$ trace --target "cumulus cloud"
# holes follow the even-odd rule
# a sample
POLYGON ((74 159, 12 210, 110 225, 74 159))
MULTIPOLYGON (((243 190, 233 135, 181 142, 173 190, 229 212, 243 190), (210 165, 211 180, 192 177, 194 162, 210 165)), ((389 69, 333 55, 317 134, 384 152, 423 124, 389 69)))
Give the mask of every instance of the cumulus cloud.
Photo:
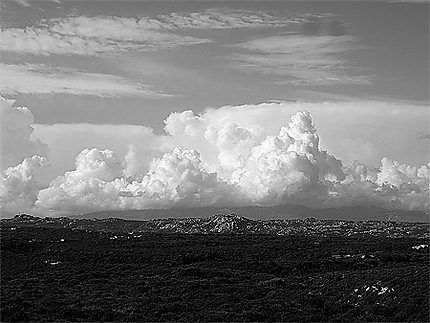
POLYGON ((101 151, 96 149, 82 151, 76 159, 76 170, 68 172, 52 181, 49 187, 40 191, 36 202, 37 206, 46 209, 59 209, 68 211, 83 210, 112 209, 134 209, 157 208, 180 206, 191 206, 214 205, 220 200, 234 202, 234 196, 229 195, 228 184, 219 179, 215 173, 208 173, 201 167, 201 160, 198 152, 178 147, 151 162, 148 172, 141 181, 133 180, 134 176, 125 178, 129 165, 130 160, 128 155, 125 162, 121 162, 112 151, 108 150, 101 151))
POLYGON ((232 123, 208 123, 210 113, 196 116, 190 111, 171 115, 166 121, 166 129, 172 141, 188 141, 188 148, 177 146, 151 162, 147 173, 140 179, 127 173, 136 161, 132 151, 120 162, 111 151, 85 150, 76 159, 76 170, 69 172, 51 182, 48 188, 40 191, 36 204, 40 207, 70 211, 104 209, 138 209, 180 206, 209 206, 298 204, 315 207, 328 207, 360 204, 414 210, 426 210, 428 206, 429 169, 427 164, 418 168, 401 164, 384 158, 380 167, 371 168, 357 163, 347 167, 338 159, 321 148, 318 135, 309 113, 304 111, 294 114, 288 125, 281 127, 275 135, 267 135, 258 127, 247 129, 232 123), (209 149, 194 149, 205 146, 209 149))
POLYGON ((235 54, 231 58, 235 67, 249 71, 254 71, 275 76, 278 83, 321 85, 328 84, 370 84, 369 78, 363 75, 353 75, 354 68, 348 64, 344 57, 348 53, 357 48, 356 41, 352 36, 327 34, 319 35, 286 34, 258 38, 233 46, 244 50, 244 52, 235 54))
POLYGON ((344 176, 341 162, 331 155, 319 148, 319 138, 313 125, 309 112, 298 112, 292 117, 288 126, 282 127, 276 136, 269 136, 257 146, 252 148, 250 157, 232 174, 232 179, 237 182, 245 194, 250 194, 254 203, 274 205, 281 204, 284 200, 291 202, 295 200, 300 200, 318 187, 320 181, 329 180, 342 180, 344 176))
POLYGON ((29 109, 25 107, 18 107, 14 106, 15 101, 0 96, 0 143, 0 162, 2 170, 20 163, 27 157, 35 154, 43 156, 46 156, 47 152, 47 146, 38 139, 30 139, 33 131, 33 124, 34 120, 33 115, 29 109))
POLYGON ((214 205, 218 203, 237 203, 235 187, 229 184, 214 172, 207 171, 204 167, 200 154, 196 151, 179 147, 175 147, 172 152, 166 153, 160 158, 155 159, 150 165, 148 173, 141 182, 134 181, 126 187, 123 193, 125 196, 132 197, 132 204, 134 208, 140 208, 174 206, 191 206, 214 205))
MULTIPOLYGON (((319 149, 319 140, 309 114, 305 112, 295 114, 289 125, 280 129, 278 136, 270 136, 250 149, 247 160, 242 154, 227 159, 223 155, 228 155, 228 150, 222 144, 218 162, 204 161, 198 151, 177 147, 151 163, 147 175, 140 181, 132 181, 127 184, 124 180, 124 170, 115 169, 107 163, 119 165, 113 161, 112 151, 85 150, 76 158, 76 171, 68 172, 51 183, 50 187, 40 192, 38 198, 38 206, 67 209, 72 201, 74 206, 87 207, 99 205, 120 208, 126 207, 141 208, 186 205, 199 206, 221 204, 254 204, 275 205, 286 199, 305 195, 310 190, 314 189, 322 179, 338 180, 344 177, 339 160, 319 149), (239 164, 236 168, 224 164, 223 160, 239 164)), ((223 130, 222 137, 230 130, 229 136, 239 142, 247 138, 240 135, 242 129, 231 127, 223 130)), ((190 132, 191 136, 197 133, 190 132)))
POLYGON ((122 176, 122 162, 118 160, 113 152, 109 150, 85 149, 76 157, 76 170, 67 172, 63 176, 59 176, 51 182, 48 188, 41 190, 38 194, 36 205, 48 209, 66 210, 75 209, 83 210, 106 209, 118 209, 120 205, 120 198, 118 195, 119 190, 126 184, 122 176))
POLYGON ((78 95, 91 95, 101 97, 117 97, 121 95, 139 96, 143 97, 154 98, 166 97, 170 95, 153 90, 147 85, 136 82, 131 82, 121 77, 108 74, 92 73, 82 72, 73 69, 55 68, 40 64, 32 64, 16 65, 0 64, 2 75, 0 82, 0 88, 2 92, 6 94, 27 93, 36 93, 47 94, 62 93, 78 95))
POLYGON ((185 111, 181 113, 172 113, 166 120, 166 131, 171 134, 177 144, 196 149, 206 156, 205 152, 211 149, 203 139, 206 135, 210 139, 211 133, 218 132, 232 124, 247 130, 260 142, 269 135, 276 135, 280 128, 286 124, 295 112, 305 110, 310 112, 317 126, 321 139, 321 146, 348 164, 357 159, 366 164, 373 166, 379 165, 381 159, 386 156, 415 166, 427 163, 429 156, 429 149, 426 141, 417 139, 428 132, 428 122, 430 115, 427 105, 418 105, 393 102, 372 101, 304 102, 295 102, 265 103, 255 105, 251 104, 236 106, 226 106, 216 109, 209 109, 197 116, 191 111, 185 111), (381 128, 383 124, 390 125, 381 128))
POLYGON ((39 192, 42 188, 47 186, 49 182, 47 182, 49 168, 49 164, 46 158, 35 155, 33 157, 24 159, 21 163, 13 167, 10 167, 2 171, 2 176, 0 179, 0 211, 5 212, 24 212, 33 209, 39 192))
MULTIPOLYGON (((391 158, 381 158, 377 164, 370 166, 357 161, 346 163, 323 148, 317 128, 309 110, 315 111, 315 122, 333 132, 341 123, 355 136, 353 122, 357 122, 362 137, 368 134, 373 137, 372 122, 359 122, 372 116, 379 133, 382 117, 393 129, 392 146, 402 142, 398 131, 408 125, 414 125, 418 133, 425 128, 428 112, 424 107, 400 106, 369 102, 363 103, 312 103, 285 103, 238 106, 207 110, 198 115, 190 111, 171 114, 165 121, 166 136, 156 136, 150 131, 141 142, 137 142, 117 154, 115 150, 87 147, 77 155, 73 169, 59 174, 55 179, 42 181, 33 177, 46 161, 41 157, 26 158, 21 165, 9 168, 3 173, 2 191, 3 201, 11 201, 10 197, 19 191, 28 192, 21 198, 25 203, 42 210, 75 212, 156 208, 167 208, 177 206, 222 206, 294 204, 317 208, 356 205, 376 206, 399 209, 428 211, 429 204, 430 164, 427 156, 424 163, 416 166, 398 162, 391 158), (153 150, 145 150, 146 158, 142 158, 140 146, 151 145, 153 150)), ((421 143, 415 132, 408 136, 421 143)), ((137 134, 144 134, 143 129, 138 129, 137 134)), ((58 131, 54 126, 48 131, 58 131)), ((71 133, 77 129, 67 129, 71 133)))
POLYGON ((357 162, 346 168, 347 178, 339 184, 335 184, 332 188, 328 190, 327 200, 321 204, 331 206, 358 205, 375 205, 386 208, 393 209, 420 210, 425 212, 429 212, 430 163, 420 166, 419 168, 397 162, 386 158, 382 158, 380 167, 371 169, 357 162))
POLYGON ((128 161, 127 176, 141 177, 148 171, 149 165, 154 157, 159 157, 165 152, 171 149, 170 147, 163 148, 163 136, 158 136, 154 134, 152 128, 136 125, 82 124, 55 124, 51 125, 41 124, 35 124, 32 138, 36 138, 45 143, 50 147, 50 162, 57 172, 61 174, 65 172, 74 169, 76 156, 85 149, 96 147, 102 150, 108 149, 114 151, 117 157, 128 161))

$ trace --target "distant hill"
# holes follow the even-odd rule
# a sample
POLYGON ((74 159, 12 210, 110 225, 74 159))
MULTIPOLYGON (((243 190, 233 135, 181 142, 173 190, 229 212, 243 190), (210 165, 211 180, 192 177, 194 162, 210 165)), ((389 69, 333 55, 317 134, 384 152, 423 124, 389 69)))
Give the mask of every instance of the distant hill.
POLYGON ((328 219, 332 220, 363 221, 373 220, 380 221, 415 222, 429 222, 429 214, 421 211, 388 210, 376 207, 360 207, 360 206, 336 208, 316 209, 312 209, 301 206, 276 206, 272 207, 252 206, 240 207, 222 208, 212 207, 188 208, 157 209, 118 211, 102 211, 70 216, 73 218, 99 219, 114 218, 120 218, 130 220, 143 220, 173 218, 198 218, 211 216, 217 214, 234 213, 252 219, 260 219, 264 220, 273 219, 303 219, 311 217, 316 219, 323 220, 328 219))
POLYGON ((418 223, 386 221, 354 221, 332 220, 321 220, 314 218, 299 219, 255 220, 231 213, 229 214, 217 214, 207 217, 172 218, 145 220, 129 220, 116 218, 98 219, 82 219, 63 217, 55 218, 47 217, 43 218, 25 214, 16 215, 13 219, 1 219, 1 228, 14 230, 18 227, 33 227, 56 228, 91 231, 108 232, 124 235, 128 238, 132 236, 139 236, 143 233, 211 234, 256 234, 312 236, 317 237, 352 236, 405 237, 428 238, 430 233, 430 223, 418 223))

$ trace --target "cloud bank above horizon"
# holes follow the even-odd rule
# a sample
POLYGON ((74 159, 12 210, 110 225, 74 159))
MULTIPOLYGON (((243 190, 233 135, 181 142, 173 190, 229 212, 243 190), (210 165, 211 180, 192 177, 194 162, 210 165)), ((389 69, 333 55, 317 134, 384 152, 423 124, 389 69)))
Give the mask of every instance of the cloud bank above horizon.
MULTIPOLYGON (((32 125, 33 120, 29 108, 15 107, 13 100, 1 99, 2 135, 1 156, 9 158, 2 160, 2 177, 0 187, 1 209, 6 212, 30 212, 43 214, 76 213, 104 210, 123 210, 157 208, 213 206, 223 207, 253 205, 271 206, 289 204, 318 208, 360 205, 399 209, 428 211, 429 203, 430 166, 428 155, 417 159, 428 161, 422 165, 414 166, 400 163, 390 158, 382 157, 377 165, 369 165, 349 157, 347 163, 324 149, 328 146, 336 147, 344 159, 355 148, 369 149, 361 146, 368 140, 364 135, 355 136, 354 130, 375 137, 369 160, 381 157, 384 151, 377 151, 391 142, 391 149, 405 139, 417 151, 424 140, 419 138, 420 131, 427 131, 428 109, 425 107, 373 102, 372 108, 365 108, 372 102, 332 102, 318 103, 290 102, 235 106, 225 106, 218 109, 209 109, 197 115, 191 110, 171 114, 165 121, 165 135, 157 135, 148 127, 124 125, 63 125, 44 126, 32 125), (374 124, 368 122, 365 129, 348 129, 356 143, 345 138, 343 151, 334 139, 343 126, 350 127, 347 115, 351 118, 374 118, 374 124), (311 112, 323 129, 329 127, 335 136, 323 145, 313 121, 311 112), (73 165, 70 159, 66 168, 59 145, 76 148, 73 165), (382 118, 394 128, 392 132, 386 130, 381 134, 381 122, 382 118), (416 132, 398 133, 402 126, 415 126, 416 132), (43 133, 48 138, 54 138, 55 131, 59 136, 59 142, 43 142, 43 133), (95 136, 85 141, 72 135, 84 130, 84 136, 95 136), (13 119, 13 132, 4 128, 13 119)), ((71 155, 64 154, 64 158, 72 159, 71 155)))

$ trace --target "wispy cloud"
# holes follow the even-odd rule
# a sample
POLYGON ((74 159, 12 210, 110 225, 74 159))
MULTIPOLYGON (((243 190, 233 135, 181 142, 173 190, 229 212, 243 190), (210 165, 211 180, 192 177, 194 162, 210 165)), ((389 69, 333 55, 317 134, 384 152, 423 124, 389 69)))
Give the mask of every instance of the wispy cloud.
POLYGON ((148 27, 158 29, 224 29, 253 28, 282 27, 298 21, 299 17, 290 15, 286 16, 281 16, 267 12, 258 12, 247 10, 235 10, 223 8, 211 8, 201 12, 177 13, 158 15, 156 19, 151 19, 141 18, 140 23, 146 23, 148 27))
POLYGON ((0 48, 5 51, 38 55, 67 54, 92 56, 122 53, 132 51, 150 51, 212 42, 212 40, 179 34, 178 31, 193 29, 209 30, 234 29, 276 28, 313 21, 323 21, 331 15, 327 14, 282 15, 261 11, 238 10, 214 8, 199 12, 186 12, 163 14, 152 17, 144 17, 139 18, 111 16, 98 16, 90 17, 82 16, 51 19, 46 22, 41 22, 37 25, 24 28, 11 28, 1 31, 0 48))
POLYGON ((62 19, 52 19, 48 23, 33 27, 7 29, 1 32, 0 48, 5 51, 39 55, 63 54, 86 55, 94 56, 133 51, 148 51, 209 42, 210 40, 148 29, 144 24, 140 24, 138 20, 132 18, 110 17, 87 17, 81 16, 62 19))
POLYGON ((430 0, 393 0, 389 2, 396 3, 400 3, 417 4, 425 4, 429 5, 430 4, 430 0))
POLYGON ((368 78, 362 75, 352 76, 353 67, 349 66, 344 56, 355 48, 356 44, 354 38, 348 35, 342 35, 338 36, 330 35, 313 35, 291 34, 282 34, 284 35, 271 36, 254 39, 234 46, 244 50, 244 52, 233 55, 232 58, 237 68, 243 69, 249 71, 253 71, 276 76, 276 82, 296 84, 314 84, 312 85, 339 83, 368 84, 370 82, 368 78))
POLYGON ((0 88, 2 92, 6 94, 25 93, 30 93, 49 94, 60 93, 80 95, 89 95, 103 97, 116 97, 122 95, 140 96, 151 98, 157 98, 169 96, 170 95, 160 92, 154 91, 147 85, 130 81, 118 76, 107 74, 81 72, 77 70, 61 68, 53 68, 46 65, 36 64, 15 65, 1 64, 2 77, 0 81, 0 88))
MULTIPOLYGON (((32 7, 31 1, 32 2, 37 1, 35 0, 10 0, 11 2, 16 3, 24 7, 28 7, 26 8, 32 7)), ((61 1, 59 0, 48 0, 48 1, 57 3, 61 3, 61 1)))
POLYGON ((25 0, 14 0, 12 1, 24 7, 31 7, 31 5, 29 1, 25 0))

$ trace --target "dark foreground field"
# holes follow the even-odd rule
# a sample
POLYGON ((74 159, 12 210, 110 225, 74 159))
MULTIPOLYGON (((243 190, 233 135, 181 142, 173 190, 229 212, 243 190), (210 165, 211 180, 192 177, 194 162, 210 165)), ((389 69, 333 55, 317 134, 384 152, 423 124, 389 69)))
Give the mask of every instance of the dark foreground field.
POLYGON ((425 239, 407 238, 327 238, 292 236, 248 235, 216 235, 144 234, 135 237, 79 230, 21 227, 1 229, 1 321, 267 321, 429 321, 429 265, 428 248, 412 248, 429 242, 425 239))

